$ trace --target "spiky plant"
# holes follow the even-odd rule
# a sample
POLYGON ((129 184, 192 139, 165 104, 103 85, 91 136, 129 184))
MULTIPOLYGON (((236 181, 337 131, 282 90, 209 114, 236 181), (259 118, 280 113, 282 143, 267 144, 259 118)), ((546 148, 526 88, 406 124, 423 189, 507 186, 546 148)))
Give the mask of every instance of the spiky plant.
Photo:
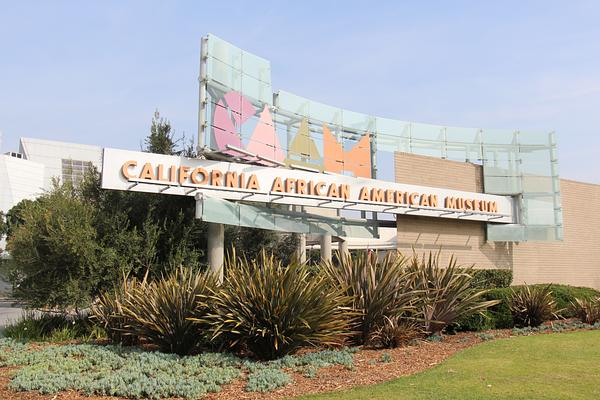
POLYGON ((572 311, 576 318, 578 318, 583 322, 589 324, 594 324, 600 321, 600 297, 590 299, 586 298, 581 299, 577 298, 572 302, 570 307, 572 311))
POLYGON ((222 340, 229 346, 245 345, 257 358, 272 359, 289 353, 301 346, 310 345, 340 345, 347 334, 348 324, 342 304, 345 300, 340 290, 332 290, 324 274, 312 274, 307 266, 293 262, 287 266, 283 265, 272 256, 263 251, 255 260, 237 258, 234 252, 225 262, 226 275, 223 285, 215 290, 211 300, 213 313, 208 318, 212 326, 214 340, 222 340))
POLYGON ((409 317, 395 316, 389 317, 385 316, 385 321, 376 328, 369 338, 369 343, 370 343, 376 346, 387 348, 393 348, 405 345, 414 340, 424 336, 425 333, 422 322, 416 319, 409 317))
POLYGON ((458 266, 454 255, 450 259, 448 265, 444 267, 440 267, 440 252, 430 254, 420 257, 414 253, 408 270, 414 273, 413 286, 419 297, 418 306, 421 311, 421 315, 424 322, 424 328, 428 333, 433 335, 439 333, 446 327, 460 317, 483 311, 490 307, 499 303, 497 300, 483 301, 482 297, 488 290, 478 290, 471 287, 474 269, 458 266))
POLYGON ((511 295, 509 299, 509 306, 515 325, 519 327, 531 326, 533 327, 541 325, 542 323, 551 319, 557 318, 556 302, 552 294, 551 285, 540 287, 526 285, 516 290, 511 288, 511 295))
POLYGON ((377 328, 385 323, 385 318, 396 316, 409 312, 413 309, 412 305, 415 295, 411 286, 412 274, 404 268, 406 259, 401 255, 390 252, 381 260, 376 253, 360 252, 354 256, 337 254, 337 262, 329 261, 323 263, 321 268, 328 277, 333 287, 343 291, 349 300, 348 307, 356 311, 356 316, 352 319, 355 332, 354 339, 355 343, 366 343, 371 335, 377 328))
POLYGON ((181 267, 154 281, 143 280, 129 286, 127 293, 123 298, 121 304, 121 309, 126 320, 125 333, 140 338, 143 342, 155 345, 163 352, 173 353, 184 355, 192 351, 204 337, 203 326, 193 322, 191 318, 197 319, 205 313, 207 305, 205 301, 211 289, 215 286, 217 281, 212 274, 196 271, 190 268, 181 267))
POLYGON ((113 290, 101 293, 98 298, 91 306, 91 317, 93 321, 104 329, 109 340, 114 343, 119 343, 125 345, 132 345, 137 343, 137 337, 132 335, 128 327, 129 326, 128 319, 124 314, 122 306, 123 298, 129 295, 131 288, 139 284, 135 278, 128 279, 128 276, 123 276, 120 285, 113 290))

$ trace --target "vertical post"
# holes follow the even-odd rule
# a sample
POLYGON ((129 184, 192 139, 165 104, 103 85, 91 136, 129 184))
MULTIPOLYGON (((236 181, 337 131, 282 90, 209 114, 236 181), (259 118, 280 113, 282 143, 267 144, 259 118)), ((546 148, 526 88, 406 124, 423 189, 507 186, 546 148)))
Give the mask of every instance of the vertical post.
POLYGON ((206 107, 207 97, 206 92, 207 76, 206 68, 208 49, 208 37, 204 37, 201 39, 199 81, 199 89, 198 134, 197 147, 196 151, 199 156, 204 146, 204 142, 206 122, 206 107))
POLYGON ((330 261, 332 257, 332 236, 329 234, 325 234, 320 236, 320 245, 321 259, 324 261, 330 261))
POLYGON ((297 252, 298 260, 301 264, 306 262, 306 235, 302 233, 298 233, 296 236, 297 240, 297 252))
POLYGON ((210 270, 218 277, 218 282, 223 283, 223 272, 224 250, 224 224, 208 223, 208 261, 210 270))
POLYGON ((342 238, 339 238, 339 243, 338 241, 340 257, 345 257, 348 255, 349 251, 348 246, 348 242, 342 238))

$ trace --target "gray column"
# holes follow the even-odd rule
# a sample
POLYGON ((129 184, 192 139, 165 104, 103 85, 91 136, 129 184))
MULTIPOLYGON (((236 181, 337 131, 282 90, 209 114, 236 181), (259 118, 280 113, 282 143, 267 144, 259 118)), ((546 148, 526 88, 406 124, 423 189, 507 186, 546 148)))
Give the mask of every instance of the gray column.
POLYGON ((296 250, 299 262, 304 263, 306 262, 306 235, 302 233, 298 233, 300 234, 296 234, 297 244, 297 250, 296 250))
POLYGON ((223 283, 223 272, 224 250, 224 224, 208 223, 208 243, 207 248, 209 269, 218 276, 219 283, 223 283))
POLYGON ((339 243, 338 241, 340 257, 345 257, 348 255, 349 251, 348 246, 348 242, 342 238, 339 238, 339 243))
POLYGON ((331 245, 332 236, 329 234, 325 234, 320 237, 321 257, 322 260, 326 261, 330 261, 332 257, 332 243, 331 245))

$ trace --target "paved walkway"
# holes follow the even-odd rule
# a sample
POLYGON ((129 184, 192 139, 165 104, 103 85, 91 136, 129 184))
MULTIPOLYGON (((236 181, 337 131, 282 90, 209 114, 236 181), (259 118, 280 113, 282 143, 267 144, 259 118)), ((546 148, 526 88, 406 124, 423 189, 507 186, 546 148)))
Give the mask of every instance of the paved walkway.
POLYGON ((0 299, 0 331, 6 326, 12 322, 18 319, 22 315, 23 309, 18 306, 20 305, 13 305, 14 301, 6 299, 0 299))

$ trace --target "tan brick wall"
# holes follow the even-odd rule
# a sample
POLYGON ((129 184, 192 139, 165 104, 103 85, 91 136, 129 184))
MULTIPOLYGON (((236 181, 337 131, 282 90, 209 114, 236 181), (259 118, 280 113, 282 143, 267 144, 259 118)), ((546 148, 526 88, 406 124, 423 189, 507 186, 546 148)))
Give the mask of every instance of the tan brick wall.
MULTIPOLYGON (((398 247, 403 253, 436 251, 441 248, 444 264, 452 253, 461 264, 474 264, 481 268, 513 268, 515 283, 542 283, 551 282, 600 288, 600 185, 561 180, 564 227, 564 242, 550 242, 498 243, 485 241, 485 223, 410 216, 398 216, 398 247)), ((395 174, 397 182, 477 192, 482 192, 482 167, 478 165, 451 161, 405 153, 395 153, 395 174)))
POLYGON ((526 242, 515 245, 514 258, 514 282, 541 283, 552 282, 568 284, 578 286, 586 286, 600 289, 600 185, 584 183, 568 180, 560 180, 563 211, 564 241, 558 242, 526 242))
POLYGON ((409 153, 397 152, 395 155, 395 173, 396 181, 409 184, 445 188, 456 190, 475 192, 483 192, 483 175, 482 166, 470 163, 452 161, 440 159, 432 157, 422 156, 409 153))

